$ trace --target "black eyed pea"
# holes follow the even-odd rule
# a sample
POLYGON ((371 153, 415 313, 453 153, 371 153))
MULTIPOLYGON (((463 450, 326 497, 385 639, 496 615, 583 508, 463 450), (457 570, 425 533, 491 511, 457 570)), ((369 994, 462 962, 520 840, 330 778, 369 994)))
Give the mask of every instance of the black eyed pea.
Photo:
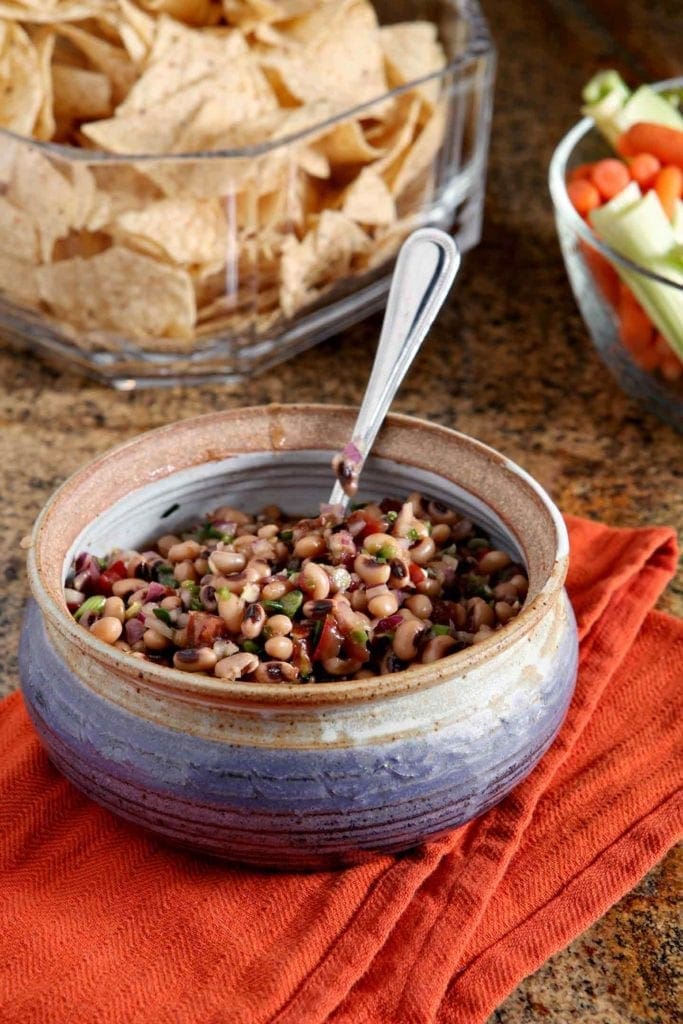
POLYGON ((494 605, 494 611, 496 618, 500 624, 504 625, 506 623, 517 613, 513 606, 503 601, 497 601, 494 605))
POLYGON ((478 570, 481 574, 488 575, 498 572, 507 567, 511 561, 510 557, 504 551, 496 550, 491 550, 484 554, 478 563, 478 570))
POLYGON ((306 534, 298 540, 294 546, 293 553, 295 557, 303 559, 306 558, 313 558, 322 555, 326 548, 325 539, 319 534, 306 534))
POLYGON ((361 553, 357 555, 354 561, 354 570, 361 579, 367 586, 372 587, 382 584, 386 584, 390 577, 391 572, 390 565, 376 560, 370 556, 361 553))
POLYGON ((245 604, 244 600, 231 592, 229 597, 219 598, 217 605, 217 612, 224 622, 229 632, 234 634, 239 632, 244 618, 245 604))
POLYGON ((112 584, 112 592, 114 596, 125 597, 139 590, 140 588, 140 580, 135 578, 126 578, 128 579, 118 580, 112 584))
POLYGON ((213 650, 209 648, 204 647, 196 649, 187 649, 176 651, 173 657, 173 663, 175 668, 187 672, 211 672, 217 664, 217 657, 213 650))
POLYGON ((434 540, 429 536, 424 538, 412 548, 410 550, 409 554, 412 561, 421 566, 426 565, 433 558, 436 551, 436 546, 434 540))
POLYGON ((278 636, 286 636, 292 631, 292 621, 286 614, 277 614, 268 618, 264 627, 269 636, 273 637, 278 636))
POLYGON ((479 643, 495 633, 495 630, 491 627, 487 625, 482 625, 473 636, 472 643, 475 644, 479 643))
POLYGON ((314 562, 306 562, 303 566, 298 577, 298 584, 301 589, 314 600, 323 600, 329 595, 330 587, 330 577, 320 565, 314 562))
POLYGON ((103 610, 103 617, 113 617, 122 622, 124 621, 126 608, 123 599, 119 596, 113 596, 108 598, 105 602, 103 610))
POLYGON ((270 524, 259 527, 257 531, 257 537, 263 539, 271 539, 277 537, 279 530, 278 525, 272 523, 270 524))
POLYGON ((382 618, 393 615, 398 610, 398 600, 394 592, 389 591, 379 594, 368 600, 367 610, 373 617, 382 618))
POLYGON ((399 589, 409 582, 409 571, 402 557, 395 557, 390 560, 389 565, 390 573, 388 583, 392 588, 399 589))
POLYGON ((384 558, 389 559, 395 558, 400 556, 403 550, 395 538, 389 534, 383 533, 376 533, 368 536, 363 542, 363 547, 368 554, 374 556, 381 552, 384 558))
POLYGON ((468 518, 463 518, 453 524, 451 528, 451 532, 452 538, 456 541, 461 541, 470 537, 474 528, 473 524, 468 518))
POLYGON ((271 575, 271 568, 267 560, 258 556, 257 558, 251 558, 247 563, 245 571, 251 582, 259 581, 271 575))
POLYGON ((517 588, 508 581, 497 584, 493 589, 493 596, 498 600, 512 604, 518 599, 517 588))
POLYGON ((424 594, 415 594, 408 598, 405 603, 406 607, 415 615, 420 619, 429 619, 432 613, 433 608, 431 600, 424 594))
POLYGON ((131 653, 131 646, 127 642, 122 640, 117 640, 113 646, 117 649, 125 653, 131 653))
POLYGON ((468 632, 476 633, 482 625, 493 626, 495 623, 495 613, 493 608, 485 601, 479 597, 473 597, 468 600, 467 605, 467 611, 466 628, 468 632))
POLYGON ((515 587, 516 591, 520 598, 525 598, 528 591, 528 581, 526 577, 520 574, 514 574, 509 581, 510 585, 515 587))
POLYGON ((263 507, 260 518, 270 521, 279 522, 282 518, 282 511, 278 505, 270 504, 263 507))
POLYGON ((320 619, 331 613, 335 607, 334 602, 330 599, 322 599, 320 600, 310 600, 303 603, 302 607, 302 611, 305 618, 320 619))
POLYGON ((434 662, 448 654, 456 645, 456 641, 453 637, 443 634, 432 638, 425 646, 422 652, 420 661, 425 664, 434 662))
POLYGON ((405 661, 411 661, 417 656, 417 648, 416 641, 424 631, 425 627, 422 621, 417 619, 410 619, 402 622, 395 630, 392 646, 395 653, 399 658, 405 661))
POLYGON ((142 639, 147 649, 153 651, 160 651, 165 650, 169 642, 167 638, 152 628, 148 628, 144 633, 142 639))
POLYGON ((255 654, 246 652, 235 653, 219 660, 214 667, 213 671, 217 677, 230 680, 240 679, 252 674, 259 665, 259 659, 255 654))
POLYGON ((241 525, 251 522, 250 517, 243 512, 230 506, 222 506, 213 512, 213 517, 214 521, 233 523, 241 525))
POLYGON ((192 561, 188 560, 175 563, 174 570, 174 576, 177 581, 181 583, 190 580, 188 581, 196 582, 198 575, 196 570, 192 561))
MULTIPOLYGON (((450 524, 454 523, 457 518, 457 514, 454 510, 438 500, 431 500, 427 505, 427 514, 432 523, 439 525, 450 524)), ((433 530, 432 536, 435 536, 433 530)))
POLYGON ((182 539, 176 535, 169 534, 167 535, 163 535, 156 543, 158 550, 163 557, 167 559, 169 550, 174 546, 182 543, 182 539))
POLYGON ((259 636, 262 631, 266 621, 266 613, 264 609, 260 604, 254 602, 247 605, 244 610, 244 614, 240 629, 242 635, 247 639, 254 639, 259 636))
POLYGON ((361 588, 354 591, 349 594, 350 604, 354 611, 363 612, 367 607, 367 596, 365 591, 361 588))
POLYGON ((431 536, 436 545, 443 546, 447 543, 450 538, 451 534, 450 526, 446 523, 439 523, 433 527, 431 536))
POLYGON ((209 572, 209 563, 206 557, 201 556, 194 560, 193 564, 197 574, 200 578, 204 575, 209 572))
POLYGON ((159 606, 165 609, 171 611, 182 607, 182 602, 180 598, 174 595, 170 595, 162 599, 159 606))
POLYGON ((247 557, 240 551, 212 551, 209 560, 209 570, 217 575, 221 575, 224 573, 241 572, 247 563, 247 557))
POLYGON ((291 658, 293 651, 293 645, 292 641, 288 636, 276 635, 269 638, 265 643, 264 647, 266 652, 270 657, 279 661, 287 661, 291 658))
POLYGON ((106 616, 94 621, 90 627, 90 632, 99 639, 108 644, 113 644, 120 638, 123 628, 121 620, 113 616, 106 616))
POLYGON ((169 550, 167 556, 169 561, 173 563, 180 563, 186 561, 191 561, 199 557, 201 553, 201 547, 195 540, 189 540, 173 545, 169 550))
POLYGON ((298 672, 296 668, 287 662, 275 660, 274 661, 260 662, 254 672, 254 678, 257 682, 264 683, 271 683, 294 682, 298 677, 298 672))
POLYGON ((441 593, 442 585, 439 579, 428 576, 423 580, 416 584, 416 590, 421 594, 431 597, 437 597, 441 593))
POLYGON ((290 590, 290 585, 284 581, 276 580, 266 584, 262 587, 261 596, 265 601, 277 600, 290 590))

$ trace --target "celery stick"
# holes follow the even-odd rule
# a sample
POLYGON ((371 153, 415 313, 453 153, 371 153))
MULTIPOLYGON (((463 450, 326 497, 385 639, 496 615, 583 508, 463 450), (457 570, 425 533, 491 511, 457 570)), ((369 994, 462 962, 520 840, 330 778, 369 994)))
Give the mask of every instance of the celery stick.
POLYGON ((615 148, 618 137, 636 122, 648 122, 683 129, 683 118, 668 97, 660 94, 647 85, 641 86, 632 94, 617 72, 611 70, 598 73, 590 80, 583 91, 583 113, 592 116, 598 129, 611 146, 615 148))
MULTIPOLYGON (((613 202, 591 212, 590 220, 598 235, 615 251, 646 269, 658 273, 683 286, 683 264, 672 226, 654 189, 636 202, 614 209, 613 202)), ((683 291, 648 279, 615 263, 615 268, 621 278, 630 288, 658 330, 665 336, 681 357, 683 357, 683 291)))

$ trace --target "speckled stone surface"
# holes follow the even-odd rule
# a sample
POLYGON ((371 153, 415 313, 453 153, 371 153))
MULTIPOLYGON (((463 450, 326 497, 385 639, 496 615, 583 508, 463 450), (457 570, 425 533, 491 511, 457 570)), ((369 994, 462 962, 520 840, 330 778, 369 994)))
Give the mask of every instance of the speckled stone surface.
MULTIPOLYGON (((483 0, 500 59, 483 243, 466 260, 457 288, 396 401, 395 409, 454 426, 501 449, 538 478, 565 512, 591 516, 616 525, 683 524, 683 445, 680 437, 620 393, 598 361, 572 299, 557 246, 545 179, 552 146, 576 118, 581 85, 597 67, 616 66, 633 82, 681 74, 681 0, 660 0, 656 5, 635 0, 483 0)), ((0 573, 4 596, 0 611, 0 695, 17 686, 16 649, 26 586, 20 542, 47 496, 66 475, 98 453, 140 431, 204 411, 274 401, 359 402, 380 321, 373 319, 247 385, 120 395, 26 358, 0 350, 0 466, 3 500, 0 506, 0 573)), ((676 903, 683 875, 683 855, 673 852, 597 924, 518 987, 491 1019, 499 1024, 668 1024, 677 1018, 682 945, 676 903)), ((679 575, 659 603, 664 610, 683 614, 683 575, 679 575)))

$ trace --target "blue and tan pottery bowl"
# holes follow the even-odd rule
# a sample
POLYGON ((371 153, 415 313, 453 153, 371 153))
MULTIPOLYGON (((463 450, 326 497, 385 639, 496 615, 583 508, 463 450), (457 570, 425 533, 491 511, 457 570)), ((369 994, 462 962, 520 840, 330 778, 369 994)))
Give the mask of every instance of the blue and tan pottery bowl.
POLYGON ((572 696, 577 668, 577 630, 564 586, 568 557, 568 536, 558 511, 534 479, 497 452, 461 434, 405 416, 389 416, 363 474, 362 495, 365 499, 420 491, 464 510, 528 567, 530 586, 526 606, 512 623, 473 648, 391 675, 347 682, 266 685, 230 682, 172 670, 127 657, 82 629, 69 615, 62 596, 64 575, 75 553, 83 548, 102 554, 114 546, 137 547, 161 533, 175 530, 213 507, 228 503, 254 511, 274 501, 292 514, 314 513, 331 490, 330 458, 350 437, 356 410, 327 406, 271 406, 207 415, 146 434, 107 453, 71 477, 51 498, 35 525, 28 561, 32 598, 24 621, 20 657, 23 691, 33 722, 52 760, 74 784, 109 810, 175 843, 241 862, 282 869, 311 869, 356 861, 378 851, 401 851, 463 824, 498 802, 531 771, 556 736, 572 696))

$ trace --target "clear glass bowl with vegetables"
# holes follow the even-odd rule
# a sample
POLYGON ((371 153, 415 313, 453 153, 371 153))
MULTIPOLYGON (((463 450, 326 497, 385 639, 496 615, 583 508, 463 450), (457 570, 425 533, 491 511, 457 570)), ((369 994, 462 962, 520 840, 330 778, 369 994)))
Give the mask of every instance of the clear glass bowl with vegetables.
POLYGON ((678 430, 683 431, 683 165, 683 116, 678 108, 683 78, 642 86, 632 92, 615 71, 596 74, 583 91, 585 117, 561 140, 551 160, 549 180, 559 239, 573 292, 600 357, 625 391, 678 430))

